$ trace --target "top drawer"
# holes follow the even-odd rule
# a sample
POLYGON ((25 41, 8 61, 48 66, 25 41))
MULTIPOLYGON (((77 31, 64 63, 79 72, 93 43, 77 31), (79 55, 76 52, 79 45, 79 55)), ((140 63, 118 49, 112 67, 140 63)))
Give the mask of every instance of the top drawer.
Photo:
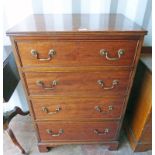
POLYGON ((17 43, 18 45, 19 54, 21 58, 22 65, 25 66, 43 66, 60 67, 64 66, 65 67, 69 66, 73 67, 80 66, 128 66, 132 65, 137 45, 137 40, 124 40, 90 41, 66 41, 40 40, 36 40, 34 41, 20 41, 17 43))

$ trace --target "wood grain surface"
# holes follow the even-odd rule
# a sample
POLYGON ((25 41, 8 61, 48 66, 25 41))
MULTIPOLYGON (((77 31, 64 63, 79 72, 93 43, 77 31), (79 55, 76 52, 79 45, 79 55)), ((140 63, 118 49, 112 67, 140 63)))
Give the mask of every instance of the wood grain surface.
POLYGON ((18 24, 8 30, 7 33, 10 37, 11 35, 20 36, 55 36, 66 35, 70 34, 75 36, 78 32, 79 33, 83 35, 91 34, 91 35, 95 34, 108 35, 130 35, 135 36, 144 35, 148 32, 145 30, 135 22, 131 21, 130 19, 126 17, 122 14, 32 14, 26 18, 18 24), (95 18, 100 20, 95 21, 94 22, 95 18), (89 20, 93 18, 94 20, 89 20))
POLYGON ((97 122, 83 122, 85 123, 79 122, 72 122, 74 123, 68 122, 53 122, 47 123, 45 122, 41 123, 37 123, 38 128, 41 141, 70 141, 70 142, 75 140, 78 141, 97 141, 110 140, 114 140, 115 138, 115 137, 119 123, 117 122, 112 121, 110 122, 105 122, 101 123, 97 122), (59 136, 56 136, 54 137, 46 132, 47 128, 48 129, 52 130, 54 134, 57 134, 61 128, 65 132, 59 136), (95 133, 94 132, 95 129, 102 133, 106 128, 107 130, 108 128, 109 132, 102 135, 98 135, 95 133))
POLYGON ((122 114, 122 112, 124 105, 124 98, 114 97, 116 98, 106 97, 108 98, 101 97, 103 98, 70 98, 58 97, 54 97, 56 98, 51 98, 47 99, 45 98, 31 99, 32 106, 35 114, 35 119, 39 121, 42 120, 84 120, 93 119, 97 120, 112 119, 120 119, 122 114), (57 108, 60 108, 60 111, 57 112, 56 111, 57 108), (47 112, 42 110, 46 107, 47 111, 47 112), (96 110, 98 106, 100 110, 96 110), (50 113, 52 112, 56 112, 57 113, 50 113), (113 108, 108 108, 111 107, 113 108))
POLYGON ((139 83, 138 83, 137 87, 135 86, 139 91, 133 90, 132 95, 133 96, 136 92, 136 97, 134 97, 134 100, 132 99, 133 104, 132 109, 133 109, 132 112, 133 115, 130 117, 129 121, 126 126, 127 135, 130 142, 132 148, 135 152, 144 151, 148 150, 152 148, 152 73, 144 63, 140 62, 138 68, 136 76, 136 80, 140 80, 138 79, 141 78, 139 83))
POLYGON ((133 62, 135 54, 136 49, 138 44, 137 40, 110 40, 94 41, 96 40, 88 41, 64 41, 58 40, 60 41, 52 40, 38 40, 32 41, 34 40, 28 40, 26 41, 21 41, 17 42, 18 48, 23 66, 26 67, 44 66, 49 67, 47 66, 56 67, 64 67, 66 66, 71 67, 76 66, 74 67, 81 66, 131 66, 133 62), (45 59, 49 57, 48 54, 51 49, 53 49, 56 53, 49 61, 45 60, 46 61, 41 61, 33 56, 31 52, 32 50, 36 50, 38 52, 39 58, 45 58, 45 59), (116 58, 116 60, 110 60, 106 59, 106 56, 101 56, 100 51, 104 49, 106 51, 109 58, 116 58), (120 58, 119 59, 118 52, 121 48, 125 51, 123 55, 122 54, 120 58))
POLYGON ((78 72, 70 73, 71 72, 65 73, 34 73, 28 72, 30 73, 25 73, 27 83, 30 96, 31 95, 55 95, 80 96, 94 96, 98 97, 109 96, 122 96, 126 95, 128 84, 130 72, 128 71, 121 71, 113 72, 115 71, 111 71, 109 72, 87 72, 80 74, 78 72), (44 82, 45 87, 50 88, 51 88, 52 81, 56 80, 58 85, 54 86, 52 90, 46 90, 46 89, 42 87, 37 85, 36 83, 39 79, 40 80, 44 82), (107 90, 103 89, 106 88, 110 88, 113 86, 113 82, 114 80, 118 80, 118 84, 114 86, 114 88, 107 90), (102 86, 98 84, 97 80, 103 80, 104 84, 103 88, 102 86))

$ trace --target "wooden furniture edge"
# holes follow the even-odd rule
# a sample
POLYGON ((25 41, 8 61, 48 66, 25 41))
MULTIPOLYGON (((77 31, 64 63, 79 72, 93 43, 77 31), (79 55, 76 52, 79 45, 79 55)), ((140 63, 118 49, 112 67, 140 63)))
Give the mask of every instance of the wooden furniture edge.
POLYGON ((135 137, 133 133, 131 128, 129 127, 127 121, 123 126, 127 134, 126 134, 129 141, 131 147, 134 152, 140 152, 141 150, 141 152, 150 150, 152 145, 151 143, 146 143, 138 142, 135 137), (144 149, 140 149, 140 147, 142 148, 144 149))
POLYGON ((137 55, 134 57, 136 58, 134 62, 134 67, 132 72, 131 73, 129 83, 127 90, 127 94, 125 103, 124 107, 126 107, 126 108, 122 109, 124 110, 122 113, 122 117, 120 121, 120 127, 118 131, 117 139, 119 139, 120 135, 120 131, 122 128, 124 118, 126 109, 127 109, 127 103, 128 103, 129 98, 130 94, 134 79, 136 71, 138 65, 139 57, 140 59, 141 49, 144 39, 144 37, 141 37, 140 41, 139 39, 139 44, 136 50, 137 51, 137 55))
MULTIPOLYGON (((109 141, 105 142, 95 142, 81 141, 83 142, 79 141, 80 142, 76 141, 72 141, 72 145, 73 144, 84 144, 82 145, 86 144, 84 145, 95 144, 100 144, 104 145, 108 147, 108 149, 112 151, 113 150, 117 150, 119 146, 119 141, 115 141, 107 142, 109 141)), ((67 145, 71 144, 71 143, 66 141, 67 142, 57 142, 51 143, 53 142, 48 143, 40 142, 38 143, 38 147, 40 152, 48 152, 49 150, 49 148, 53 148, 61 145, 67 145)))
POLYGON ((152 56, 152 46, 143 46, 141 52, 141 54, 146 54, 144 55, 151 54, 152 56))

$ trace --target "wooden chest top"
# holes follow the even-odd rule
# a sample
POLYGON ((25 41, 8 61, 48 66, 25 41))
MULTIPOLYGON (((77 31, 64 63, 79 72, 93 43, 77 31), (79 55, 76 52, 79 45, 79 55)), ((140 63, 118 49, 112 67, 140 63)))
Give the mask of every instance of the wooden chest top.
POLYGON ((39 35, 55 35, 69 35, 74 34, 74 35, 91 33, 91 35, 96 34, 96 35, 101 33, 105 35, 112 35, 116 34, 123 35, 131 35, 133 36, 138 35, 142 35, 146 34, 146 31, 134 22, 124 16, 125 15, 119 14, 35 14, 29 16, 18 24, 13 27, 9 30, 7 32, 8 35, 16 35, 20 36, 27 35, 34 35, 32 36, 39 35))

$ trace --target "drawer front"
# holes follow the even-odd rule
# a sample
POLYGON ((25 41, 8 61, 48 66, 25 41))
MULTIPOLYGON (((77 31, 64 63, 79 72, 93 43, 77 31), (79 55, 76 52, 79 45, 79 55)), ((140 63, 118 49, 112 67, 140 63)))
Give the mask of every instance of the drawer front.
POLYGON ((124 98, 79 98, 64 98, 60 97, 60 98, 40 99, 31 99, 32 106, 35 114, 35 119, 38 120, 76 120, 83 119, 87 120, 90 119, 119 119, 121 116, 123 108, 124 98))
POLYGON ((23 41, 16 43, 18 44, 18 48, 22 63, 23 66, 55 66, 59 67, 64 66, 72 66, 70 67, 77 66, 111 66, 109 65, 116 66, 130 66, 133 62, 134 57, 137 45, 137 41, 135 40, 125 40, 127 41, 122 40, 98 41, 83 41, 85 42, 76 41, 70 42, 72 41, 52 41, 48 40, 49 41, 23 41))
POLYGON ((105 95, 112 96, 120 96, 125 95, 127 89, 129 78, 130 71, 105 71, 103 72, 89 72, 79 73, 75 72, 59 73, 34 73, 28 72, 30 73, 25 73, 28 86, 28 88, 30 95, 51 95, 49 96, 56 95, 61 95, 76 96, 78 95, 79 97, 86 96, 107 96, 105 95))
POLYGON ((113 140, 115 139, 119 123, 117 122, 112 121, 110 122, 74 122, 50 122, 43 122, 37 123, 39 133, 41 141, 43 142, 44 141, 94 141, 113 140))

